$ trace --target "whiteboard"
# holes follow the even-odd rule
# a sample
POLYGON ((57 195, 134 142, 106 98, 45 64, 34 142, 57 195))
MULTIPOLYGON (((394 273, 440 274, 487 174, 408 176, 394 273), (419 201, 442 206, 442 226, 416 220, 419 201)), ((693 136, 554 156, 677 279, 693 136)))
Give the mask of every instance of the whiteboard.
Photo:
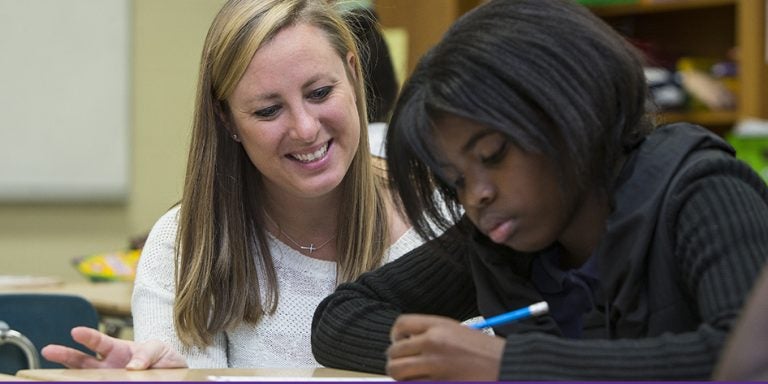
POLYGON ((130 0, 0 0, 0 202, 121 201, 127 197, 129 181, 130 65, 130 0))

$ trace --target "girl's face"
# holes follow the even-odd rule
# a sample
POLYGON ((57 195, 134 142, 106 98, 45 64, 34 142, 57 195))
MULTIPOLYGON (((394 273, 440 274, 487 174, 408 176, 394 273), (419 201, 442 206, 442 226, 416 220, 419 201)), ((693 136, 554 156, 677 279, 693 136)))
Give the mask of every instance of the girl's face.
POLYGON ((360 126, 354 89, 345 71, 355 65, 351 53, 345 58, 339 57, 322 30, 308 24, 298 24, 284 29, 256 52, 228 102, 231 110, 235 131, 253 165, 263 174, 265 184, 270 193, 305 198, 319 197, 334 191, 344 178, 357 150, 360 138, 360 126))
POLYGON ((517 251, 528 252, 541 250, 556 242, 565 231, 573 211, 573 198, 566 198, 562 192, 554 164, 542 155, 527 153, 514 146, 502 133, 467 119, 450 115, 437 119, 434 134, 447 182, 453 184, 459 200, 469 218, 479 230, 496 243, 503 244, 517 251))

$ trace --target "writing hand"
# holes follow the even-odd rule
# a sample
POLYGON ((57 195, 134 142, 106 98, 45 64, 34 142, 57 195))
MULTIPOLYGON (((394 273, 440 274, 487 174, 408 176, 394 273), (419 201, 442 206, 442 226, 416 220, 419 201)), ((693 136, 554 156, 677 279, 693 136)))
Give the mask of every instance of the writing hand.
POLYGON ((390 333, 392 344, 387 351, 388 360, 387 367, 387 374, 397 380, 462 381, 495 381, 498 377, 505 340, 469 328, 452 319, 438 316, 424 315, 401 315, 394 324, 390 333))
POLYGON ((59 345, 47 345, 41 351, 43 357, 50 361, 61 364, 69 368, 126 368, 130 370, 141 370, 151 368, 182 368, 187 366, 185 359, 166 344, 159 341, 152 341, 137 343, 132 341, 113 338, 91 328, 83 327, 74 327, 71 332, 73 339, 98 354, 99 358, 92 356, 75 349, 59 345))

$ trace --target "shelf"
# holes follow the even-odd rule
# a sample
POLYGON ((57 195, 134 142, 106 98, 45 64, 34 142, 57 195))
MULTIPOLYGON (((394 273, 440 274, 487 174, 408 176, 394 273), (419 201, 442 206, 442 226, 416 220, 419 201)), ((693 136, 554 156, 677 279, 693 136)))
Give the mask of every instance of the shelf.
POLYGON ((738 79, 738 108, 733 111, 703 111, 678 113, 674 112, 659 114, 659 122, 689 121, 717 131, 728 129, 744 117, 768 118, 768 89, 765 85, 768 78, 768 65, 765 60, 766 54, 766 0, 641 0, 633 4, 593 5, 588 8, 642 49, 649 56, 649 64, 673 68, 679 57, 703 57, 721 60, 737 60, 739 64, 738 79))
MULTIPOLYGON (((593 5, 587 7, 623 35, 637 43, 651 43, 647 48, 660 60, 656 64, 668 66, 681 56, 732 59, 734 53, 738 55, 739 67, 738 109, 734 111, 712 111, 673 113, 661 113, 660 122, 690 121, 714 130, 726 129, 745 117, 768 119, 768 76, 766 29, 766 0, 639 0, 633 4, 593 5)), ((375 0, 382 25, 386 27, 403 28, 408 32, 408 68, 412 68, 427 49, 437 43, 450 24, 459 16, 486 0, 375 0)))
POLYGON ((682 11, 722 6, 731 6, 737 3, 737 0, 663 0, 654 2, 645 1, 633 4, 601 5, 589 7, 596 14, 602 17, 623 16, 678 11, 682 11))
POLYGON ((738 113, 734 111, 698 111, 694 112, 662 112, 657 115, 657 124, 665 124, 679 122, 686 122, 702 126, 719 135, 723 136, 732 129, 739 119, 738 113))
POLYGON ((704 126, 717 126, 734 125, 738 119, 738 114, 734 111, 697 111, 695 112, 664 112, 660 113, 659 118, 660 122, 666 123, 679 122, 683 121, 698 124, 704 126))

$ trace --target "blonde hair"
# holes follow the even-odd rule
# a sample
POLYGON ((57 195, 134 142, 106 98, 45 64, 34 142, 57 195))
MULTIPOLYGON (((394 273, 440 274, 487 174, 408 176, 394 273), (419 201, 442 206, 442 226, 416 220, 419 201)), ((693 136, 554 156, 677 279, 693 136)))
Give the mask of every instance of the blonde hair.
POLYGON ((231 328, 242 322, 256 323, 262 316, 275 310, 278 300, 276 276, 264 225, 262 181, 260 172, 253 166, 241 145, 232 139, 227 123, 229 111, 227 101, 257 50, 287 26, 304 23, 315 26, 324 31, 336 53, 346 62, 346 55, 351 52, 356 63, 352 69, 347 66, 347 76, 354 86, 361 133, 357 151, 341 186, 344 204, 340 205, 337 237, 337 278, 339 282, 349 281, 381 264, 388 244, 388 221, 385 208, 383 180, 375 174, 369 153, 364 82, 355 39, 338 12, 324 0, 230 0, 223 6, 210 27, 202 54, 192 136, 180 213, 176 250, 176 299, 174 307, 174 321, 177 334, 184 345, 203 347, 211 344, 214 334, 231 328), (257 269, 263 269, 266 282, 259 278, 257 269), (263 288, 266 300, 260 299, 263 288))

